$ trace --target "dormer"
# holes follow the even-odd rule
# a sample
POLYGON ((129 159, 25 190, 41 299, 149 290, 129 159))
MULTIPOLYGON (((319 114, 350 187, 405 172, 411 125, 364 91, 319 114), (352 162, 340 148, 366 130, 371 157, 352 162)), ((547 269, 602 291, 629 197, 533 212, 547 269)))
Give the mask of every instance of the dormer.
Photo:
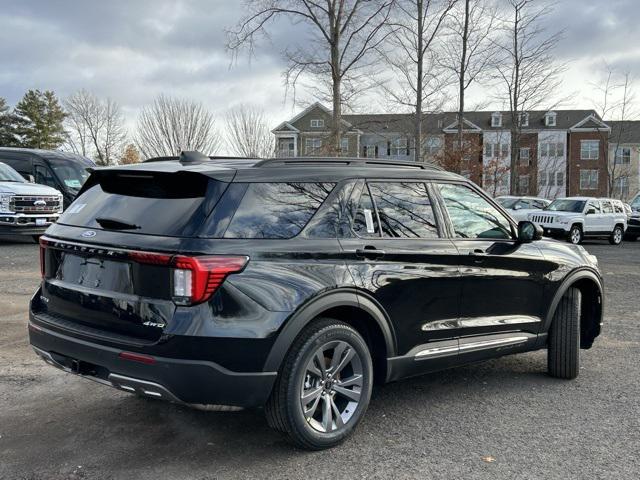
POLYGON ((519 120, 521 128, 522 127, 528 127, 529 125, 529 113, 527 112, 521 112, 519 116, 519 120))
POLYGON ((545 126, 550 127, 555 127, 556 125, 556 119, 557 115, 554 111, 550 111, 545 114, 545 126))
POLYGON ((502 127, 502 114, 499 112, 495 112, 491 114, 491 127, 502 127))

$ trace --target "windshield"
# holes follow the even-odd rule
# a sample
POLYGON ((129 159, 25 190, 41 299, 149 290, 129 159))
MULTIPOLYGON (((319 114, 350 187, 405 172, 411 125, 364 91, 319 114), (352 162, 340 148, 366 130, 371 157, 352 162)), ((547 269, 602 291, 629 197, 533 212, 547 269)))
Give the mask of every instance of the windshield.
POLYGON ((25 183, 26 181, 21 175, 12 168, 7 165, 3 163, 0 163, 0 181, 6 182, 10 182, 25 183))
POLYGON ((48 159, 48 163, 61 183, 65 188, 67 190, 73 194, 77 194, 90 174, 86 170, 86 166, 80 163, 74 161, 58 159, 48 159))
POLYGON ((519 200, 518 198, 500 197, 502 198, 497 198, 496 201, 504 208, 512 208, 519 200))
POLYGON ((586 201, 582 200, 559 199, 554 201, 543 210, 552 211, 559 211, 574 212, 578 213, 583 211, 586 201))
POLYGON ((634 210, 640 210, 640 195, 636 196, 630 205, 634 210))

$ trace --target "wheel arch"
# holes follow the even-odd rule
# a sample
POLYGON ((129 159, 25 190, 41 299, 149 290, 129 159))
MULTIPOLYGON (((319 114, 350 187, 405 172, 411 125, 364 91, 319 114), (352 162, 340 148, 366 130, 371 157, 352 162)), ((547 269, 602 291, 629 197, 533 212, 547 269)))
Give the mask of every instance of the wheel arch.
POLYGON ((386 359, 396 355, 396 346, 395 333, 388 316, 381 305, 371 296, 358 290, 350 288, 329 291, 309 301, 293 313, 280 330, 265 363, 264 371, 279 371, 284 359, 295 339, 310 322, 319 317, 328 317, 343 321, 356 329, 365 339, 370 347, 374 368, 374 378, 384 381, 386 377, 386 359))
POLYGON ((585 270, 574 271, 566 277, 556 292, 550 305, 546 315, 541 333, 548 333, 550 327, 557 308, 560 301, 569 288, 576 287, 582 294, 580 326, 581 330, 581 348, 586 349, 591 347, 595 339, 600 333, 603 317, 604 304, 603 287, 602 282, 598 275, 591 270, 585 270))

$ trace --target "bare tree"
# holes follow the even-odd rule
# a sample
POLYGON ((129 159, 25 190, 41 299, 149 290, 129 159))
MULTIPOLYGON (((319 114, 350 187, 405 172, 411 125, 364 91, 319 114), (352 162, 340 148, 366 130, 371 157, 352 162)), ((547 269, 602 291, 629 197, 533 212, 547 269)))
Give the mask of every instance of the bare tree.
POLYGON ((511 159, 510 166, 511 174, 510 189, 513 194, 518 192, 517 166, 522 125, 525 112, 538 108, 544 104, 550 109, 552 100, 557 98, 557 93, 563 80, 562 75, 566 69, 566 64, 559 64, 554 57, 553 52, 562 37, 562 32, 548 33, 544 25, 546 17, 552 12, 552 5, 546 4, 537 7, 537 0, 507 0, 506 15, 501 22, 502 37, 496 43, 500 58, 496 66, 496 78, 501 86, 499 98, 503 99, 505 92, 508 96, 508 103, 510 115, 511 147, 511 159))
POLYGON ((456 5, 446 24, 441 47, 442 55, 440 62, 441 66, 450 71, 457 80, 458 88, 458 141, 461 146, 464 140, 463 133, 464 128, 465 96, 467 89, 476 82, 489 78, 495 61, 496 45, 494 37, 497 14, 496 5, 488 0, 464 0, 456 5))
POLYGON ((610 132, 606 129, 598 129, 601 144, 609 146, 603 150, 608 171, 608 194, 620 198, 624 195, 621 189, 616 187, 621 181, 629 178, 631 173, 629 166, 623 155, 622 141, 630 127, 628 120, 635 115, 635 102, 634 81, 629 72, 620 73, 604 62, 602 77, 599 82, 593 84, 598 95, 596 99, 592 101, 594 108, 603 121, 616 121, 615 127, 610 132), (610 152, 614 154, 610 159, 610 152))
POLYGON ((156 98, 152 104, 143 108, 138 118, 135 142, 143 158, 158 156, 177 156, 184 150, 196 150, 206 155, 213 155, 219 150, 220 142, 217 133, 213 114, 207 110, 203 104, 199 102, 160 95, 156 98))
POLYGON ((273 157, 275 150, 275 142, 273 134, 270 131, 267 120, 263 111, 258 108, 242 104, 229 110, 225 115, 226 125, 226 139, 228 147, 235 155, 253 158, 262 158, 273 157))
POLYGON ((325 94, 333 104, 331 130, 332 146, 336 153, 340 153, 342 108, 357 95, 364 80, 363 70, 368 66, 371 56, 389 33, 383 28, 388 20, 394 0, 326 0, 322 2, 311 0, 246 0, 248 13, 233 30, 229 31, 227 47, 235 54, 244 47, 252 53, 256 42, 267 34, 269 24, 280 18, 285 17, 308 28, 311 36, 310 40, 297 42, 296 46, 288 48, 284 53, 288 66, 285 75, 286 84, 294 89, 300 80, 308 76, 315 78, 318 85, 329 87, 325 94))
POLYGON ((444 92, 450 80, 438 67, 437 54, 434 50, 436 39, 449 13, 458 0, 397 0, 394 13, 388 26, 388 41, 378 49, 384 59, 391 67, 397 78, 391 81, 381 82, 381 86, 385 95, 398 105, 411 108, 414 114, 414 126, 413 139, 415 151, 415 158, 418 162, 422 158, 423 135, 423 113, 440 110, 446 100, 444 92))
POLYGON ((64 106, 68 114, 65 121, 67 136, 67 144, 72 151, 81 155, 94 157, 98 165, 108 165, 116 163, 123 150, 126 140, 126 131, 124 125, 124 118, 118 104, 109 98, 102 100, 84 89, 67 98, 64 102, 64 106))

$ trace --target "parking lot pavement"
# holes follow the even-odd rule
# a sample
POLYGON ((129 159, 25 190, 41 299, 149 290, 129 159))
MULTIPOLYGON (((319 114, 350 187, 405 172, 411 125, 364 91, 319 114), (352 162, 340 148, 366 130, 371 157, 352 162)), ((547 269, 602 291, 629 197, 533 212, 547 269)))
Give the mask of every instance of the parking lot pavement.
POLYGON ((512 356, 375 388, 368 414, 352 438, 334 450, 313 453, 296 450, 281 436, 268 428, 259 410, 234 413, 205 412, 171 404, 138 398, 55 370, 36 358, 27 344, 27 303, 39 280, 38 251, 36 244, 0 243, 0 479, 95 479, 340 478, 416 478, 566 479, 591 478, 640 479, 640 242, 626 243, 619 247, 593 242, 584 246, 598 257, 605 277, 607 300, 604 332, 591 350, 583 352, 580 376, 576 381, 561 381, 545 376, 545 351, 512 356))

